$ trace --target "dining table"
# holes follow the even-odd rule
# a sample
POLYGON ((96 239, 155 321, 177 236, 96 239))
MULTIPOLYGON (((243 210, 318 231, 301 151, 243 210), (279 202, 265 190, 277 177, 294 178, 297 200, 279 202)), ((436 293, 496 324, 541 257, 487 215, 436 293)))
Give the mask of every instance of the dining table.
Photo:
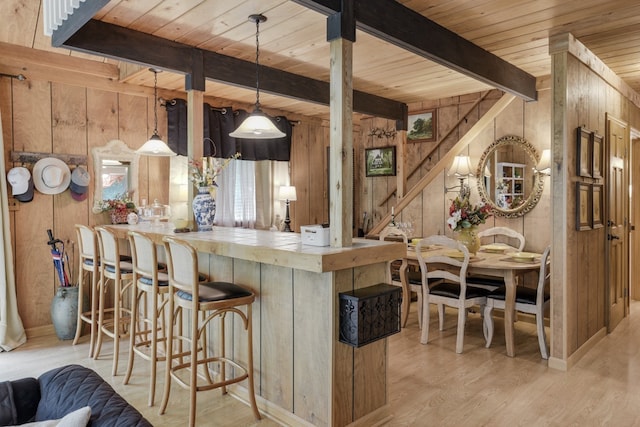
MULTIPOLYGON (((500 250, 488 249, 486 244, 475 255, 471 254, 467 271, 467 275, 480 275, 503 278, 506 289, 504 317, 506 350, 507 356, 515 357, 514 331, 516 276, 531 271, 539 271, 541 254, 527 252, 525 257, 516 257, 517 250, 506 245, 500 250)), ((407 273, 410 266, 419 266, 418 257, 415 244, 409 244, 406 253, 399 270, 404 295, 410 295, 408 278, 407 273)), ((436 246, 422 248, 422 255, 427 256, 446 253, 447 249, 436 246)), ((403 298, 402 305, 403 325, 409 312, 410 298, 403 298)), ((419 306, 418 310, 423 309, 419 306)))

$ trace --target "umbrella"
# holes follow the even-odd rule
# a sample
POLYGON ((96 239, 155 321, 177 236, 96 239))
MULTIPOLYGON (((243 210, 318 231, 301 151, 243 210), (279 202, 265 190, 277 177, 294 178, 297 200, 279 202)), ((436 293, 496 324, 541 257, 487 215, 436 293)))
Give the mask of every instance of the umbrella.
POLYGON ((56 270, 60 284, 60 286, 64 287, 69 286, 70 282, 67 274, 65 269, 64 256, 64 245, 62 241, 54 238, 51 229, 47 230, 49 241, 46 243, 51 246, 51 253, 55 270, 56 270), (58 250, 57 245, 59 242, 61 245, 61 250, 58 250))

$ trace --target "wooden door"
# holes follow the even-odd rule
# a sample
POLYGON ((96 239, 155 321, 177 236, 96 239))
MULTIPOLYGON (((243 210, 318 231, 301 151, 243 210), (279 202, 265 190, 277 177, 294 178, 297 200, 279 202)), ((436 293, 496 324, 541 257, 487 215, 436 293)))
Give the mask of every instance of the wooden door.
POLYGON ((628 190, 629 174, 629 134, 627 124, 607 115, 607 134, 608 174, 606 182, 608 183, 608 200, 606 212, 607 238, 607 279, 605 300, 608 313, 608 330, 610 333, 627 314, 628 300, 628 235, 627 231, 629 194, 628 190))
MULTIPOLYGON (((629 241, 630 250, 629 259, 640 259, 640 238, 638 226, 640 226, 640 131, 631 129, 631 142, 630 175, 632 192, 631 199, 630 216, 631 220, 630 224, 629 241)), ((630 299, 635 300, 640 300, 640 263, 630 262, 630 299)))

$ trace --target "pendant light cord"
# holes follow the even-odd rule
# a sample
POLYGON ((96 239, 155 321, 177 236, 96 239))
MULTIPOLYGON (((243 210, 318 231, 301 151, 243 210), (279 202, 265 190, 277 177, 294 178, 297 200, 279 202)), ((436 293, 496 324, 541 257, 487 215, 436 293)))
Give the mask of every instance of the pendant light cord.
POLYGON ((260 18, 255 18, 256 26, 256 105, 255 103, 256 110, 260 110, 260 102, 259 98, 260 94, 259 87, 259 28, 260 18))
POLYGON ((157 103, 158 105, 157 92, 157 77, 158 71, 154 69, 151 69, 154 74, 154 135, 158 135, 158 130, 157 125, 158 127, 157 103))

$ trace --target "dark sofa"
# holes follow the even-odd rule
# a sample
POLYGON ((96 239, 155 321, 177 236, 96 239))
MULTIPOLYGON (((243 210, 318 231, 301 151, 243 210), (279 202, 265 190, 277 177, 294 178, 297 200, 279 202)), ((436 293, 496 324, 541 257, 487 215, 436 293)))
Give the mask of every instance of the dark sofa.
POLYGON ((130 405, 105 381, 94 370, 78 365, 68 365, 45 372, 38 379, 26 378, 14 381, 0 382, 0 425, 13 425, 36 421, 59 419, 76 410, 87 406, 91 407, 91 416, 87 425, 92 427, 111 426, 143 427, 152 425, 134 407, 130 405))

